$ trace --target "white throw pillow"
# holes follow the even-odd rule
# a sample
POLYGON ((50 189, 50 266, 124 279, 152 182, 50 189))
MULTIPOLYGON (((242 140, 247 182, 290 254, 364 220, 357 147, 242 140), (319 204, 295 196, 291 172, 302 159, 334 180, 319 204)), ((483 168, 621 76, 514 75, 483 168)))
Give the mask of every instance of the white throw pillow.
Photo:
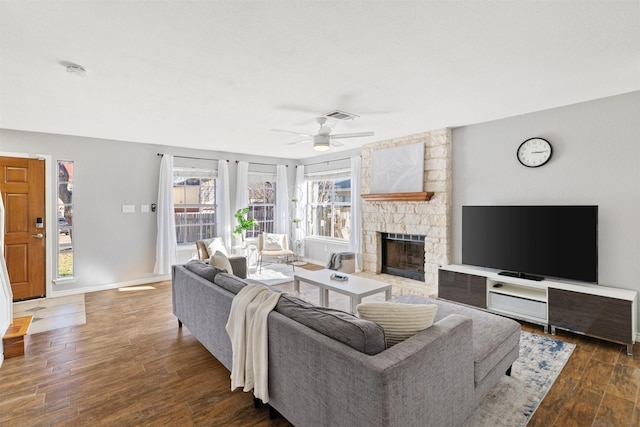
POLYGON ((263 236, 264 242, 263 246, 263 250, 272 251, 279 251, 284 249, 283 244, 284 234, 276 234, 264 233, 263 236))
POLYGON ((216 251, 210 258, 210 265, 224 270, 228 273, 233 274, 233 270, 231 265, 226 255, 220 251, 216 251))
POLYGON ((357 311, 360 318, 377 322, 384 330, 388 348, 414 335, 418 332, 432 326, 437 310, 437 305, 433 304, 412 304, 382 302, 378 303, 362 303, 357 306, 357 311))
POLYGON ((227 256, 228 254, 225 247, 223 239, 220 237, 215 237, 217 238, 212 238, 210 243, 207 245, 207 249, 209 256, 212 256, 218 251, 227 256))

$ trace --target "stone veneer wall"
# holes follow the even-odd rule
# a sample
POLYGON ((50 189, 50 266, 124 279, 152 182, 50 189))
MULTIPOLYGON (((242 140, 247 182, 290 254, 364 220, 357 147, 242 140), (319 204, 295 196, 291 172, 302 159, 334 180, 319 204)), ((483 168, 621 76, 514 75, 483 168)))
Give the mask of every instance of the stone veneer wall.
MULTIPOLYGON (((450 264, 451 247, 450 238, 451 181, 451 129, 442 129, 365 145, 362 149, 362 194, 368 194, 370 190, 371 167, 373 150, 423 142, 425 146, 424 171, 424 185, 423 190, 435 193, 429 202, 374 202, 362 201, 363 241, 363 271, 379 273, 381 271, 380 236, 381 232, 425 235, 425 283, 432 288, 437 284, 438 266, 450 264)), ((410 293, 425 294, 425 286, 416 281, 401 285, 400 293, 410 293)))

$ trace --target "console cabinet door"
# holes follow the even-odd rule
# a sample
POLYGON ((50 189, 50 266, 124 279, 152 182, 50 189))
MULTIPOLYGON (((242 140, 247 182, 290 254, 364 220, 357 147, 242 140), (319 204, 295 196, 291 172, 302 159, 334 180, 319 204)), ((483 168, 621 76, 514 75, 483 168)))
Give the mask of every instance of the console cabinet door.
POLYGON ((557 289, 549 288, 548 293, 548 306, 549 324, 555 327, 583 333, 591 336, 621 343, 632 343, 632 302, 630 301, 557 289))
POLYGON ((486 278, 479 276, 443 270, 439 270, 438 298, 441 298, 485 309, 487 307, 486 302, 486 278))

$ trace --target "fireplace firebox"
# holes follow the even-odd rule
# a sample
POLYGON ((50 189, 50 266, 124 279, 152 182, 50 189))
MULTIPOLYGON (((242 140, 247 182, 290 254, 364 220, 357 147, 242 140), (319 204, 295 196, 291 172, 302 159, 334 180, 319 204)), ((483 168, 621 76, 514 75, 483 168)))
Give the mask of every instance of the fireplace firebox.
POLYGON ((381 272, 402 277, 423 281, 425 280, 424 266, 425 252, 425 236, 393 233, 381 233, 381 257, 382 261, 381 272))

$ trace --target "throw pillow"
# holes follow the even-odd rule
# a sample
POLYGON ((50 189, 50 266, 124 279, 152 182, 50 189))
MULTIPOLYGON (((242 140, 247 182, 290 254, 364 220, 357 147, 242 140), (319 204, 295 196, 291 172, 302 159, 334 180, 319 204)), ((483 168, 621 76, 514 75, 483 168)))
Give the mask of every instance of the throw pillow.
POLYGON ((378 303, 362 303, 357 306, 357 311, 360 318, 377 322, 384 330, 388 348, 389 347, 403 341, 419 332, 432 326, 437 310, 437 305, 433 304, 407 304, 397 303, 382 302, 378 303))
POLYGON ((263 236, 264 242, 263 246, 263 250, 272 251, 278 251, 283 250, 283 244, 284 234, 276 234, 264 233, 263 236))
POLYGON ((211 241, 207 243, 207 250, 210 257, 218 251, 225 255, 226 256, 228 256, 223 240, 221 237, 216 237, 211 239, 206 239, 208 240, 206 241, 211 240, 211 241))
POLYGON ((233 274, 233 270, 228 258, 225 254, 220 251, 216 251, 210 258, 210 265, 226 271, 228 273, 233 274))

